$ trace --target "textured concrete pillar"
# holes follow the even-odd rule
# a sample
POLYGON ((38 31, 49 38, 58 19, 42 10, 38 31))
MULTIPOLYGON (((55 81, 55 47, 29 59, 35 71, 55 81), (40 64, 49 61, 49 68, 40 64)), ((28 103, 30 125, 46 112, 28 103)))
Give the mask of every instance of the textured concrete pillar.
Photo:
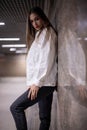
MULTIPOLYGON (((80 43, 79 42, 77 35, 78 25, 78 11, 77 7, 76 0, 59 0, 58 11, 58 19, 57 23, 58 27, 58 109, 59 107, 58 114, 58 130, 87 130, 87 98, 84 98, 84 99, 81 97, 79 89, 81 85, 85 85, 86 83, 86 68, 85 57, 84 52, 80 43)), ((86 94, 86 89, 85 92, 86 94)))

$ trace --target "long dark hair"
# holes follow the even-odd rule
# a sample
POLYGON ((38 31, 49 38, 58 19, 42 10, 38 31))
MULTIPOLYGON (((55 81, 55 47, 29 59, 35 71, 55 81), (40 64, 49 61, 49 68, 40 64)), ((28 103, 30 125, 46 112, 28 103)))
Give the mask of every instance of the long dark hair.
POLYGON ((27 45, 28 49, 29 49, 31 45, 33 40, 34 40, 35 36, 35 32, 36 34, 35 30, 32 25, 30 21, 30 14, 35 13, 36 14, 44 21, 45 25, 43 26, 47 27, 51 26, 54 30, 55 31, 54 27, 52 25, 45 14, 44 14, 43 10, 39 7, 34 7, 32 8, 31 8, 29 13, 28 14, 27 18, 26 31, 26 37, 27 45))

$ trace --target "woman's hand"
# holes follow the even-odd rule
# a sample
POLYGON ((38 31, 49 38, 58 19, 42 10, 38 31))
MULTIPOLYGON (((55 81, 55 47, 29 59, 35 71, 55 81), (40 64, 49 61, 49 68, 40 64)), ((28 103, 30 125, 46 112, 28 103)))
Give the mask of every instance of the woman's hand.
POLYGON ((38 90, 39 92, 39 87, 35 85, 31 85, 33 86, 30 86, 28 96, 29 99, 30 97, 32 101, 33 100, 37 97, 38 90))

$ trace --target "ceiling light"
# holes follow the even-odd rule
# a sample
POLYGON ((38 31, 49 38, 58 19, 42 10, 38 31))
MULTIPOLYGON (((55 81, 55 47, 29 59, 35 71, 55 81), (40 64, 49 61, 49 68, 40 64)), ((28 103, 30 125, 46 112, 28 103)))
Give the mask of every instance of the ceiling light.
POLYGON ((5 44, 7 45, 2 45, 3 48, 14 47, 26 47, 26 44, 5 44))
POLYGON ((22 50, 17 50, 16 53, 26 53, 26 51, 22 50))
POLYGON ((0 25, 5 25, 5 23, 4 22, 0 22, 0 25))
POLYGON ((19 38, 0 38, 0 41, 19 41, 21 39, 19 38))
POLYGON ((10 48, 10 51, 16 51, 16 48, 10 48))

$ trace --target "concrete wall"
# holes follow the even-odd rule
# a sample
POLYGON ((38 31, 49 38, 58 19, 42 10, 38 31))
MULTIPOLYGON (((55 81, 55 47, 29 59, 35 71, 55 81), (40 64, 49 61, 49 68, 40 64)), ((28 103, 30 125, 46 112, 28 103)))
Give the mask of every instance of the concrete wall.
POLYGON ((0 59, 0 77, 5 77, 9 76, 7 77, 18 76, 25 76, 25 72, 26 68, 25 69, 26 63, 25 64, 26 56, 27 55, 9 55, 5 56, 1 56, 0 59))
MULTIPOLYGON (((78 22, 79 24, 78 15, 78 10, 76 0, 59 0, 58 17, 58 22, 57 20, 58 26, 58 102, 59 112, 58 117, 59 115, 58 122, 58 130, 87 130, 87 99, 83 92, 84 99, 82 97, 79 92, 80 92, 79 89, 80 88, 82 84, 78 83, 77 79, 80 77, 82 81, 86 80, 86 61, 85 54, 86 49, 83 50, 83 48, 87 47, 86 45, 84 46, 82 46, 80 42, 76 39, 78 39, 78 22), (76 76, 74 80, 71 75, 71 73, 76 75, 73 76, 76 76), (71 63, 73 68, 68 68, 70 67, 68 66, 71 65, 71 63), (71 62, 70 62, 68 57, 71 57, 71 62)), ((85 88, 84 91, 87 96, 87 91, 85 88)))

